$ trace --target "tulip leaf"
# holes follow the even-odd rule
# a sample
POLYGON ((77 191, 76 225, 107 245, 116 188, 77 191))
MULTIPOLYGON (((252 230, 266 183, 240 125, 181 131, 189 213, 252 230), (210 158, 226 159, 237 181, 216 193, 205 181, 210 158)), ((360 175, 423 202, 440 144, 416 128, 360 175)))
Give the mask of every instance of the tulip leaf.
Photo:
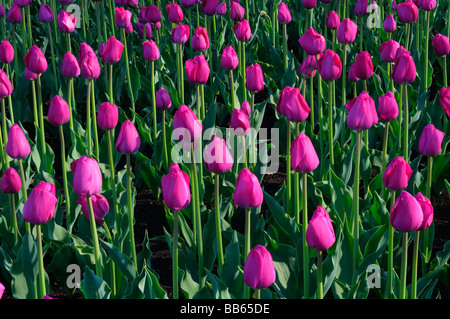
POLYGON ((130 282, 134 280, 137 276, 137 272, 132 260, 127 256, 120 251, 117 247, 105 241, 101 240, 102 245, 104 246, 107 252, 114 262, 122 272, 129 280, 130 282))
POLYGON ((81 282, 81 289, 86 299, 109 299, 111 294, 111 289, 104 280, 99 277, 87 266, 83 274, 83 278, 81 282))

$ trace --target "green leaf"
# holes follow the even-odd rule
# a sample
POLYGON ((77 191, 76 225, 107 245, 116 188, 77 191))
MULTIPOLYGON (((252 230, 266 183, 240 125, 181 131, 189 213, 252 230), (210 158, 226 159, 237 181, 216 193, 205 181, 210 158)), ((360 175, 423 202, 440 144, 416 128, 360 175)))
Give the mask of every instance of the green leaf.
POLYGON ((137 272, 133 262, 129 257, 124 254, 116 247, 109 243, 102 240, 100 240, 102 244, 105 248, 108 253, 113 260, 115 264, 119 267, 123 274, 131 281, 132 281, 136 278, 137 274, 137 272))
POLYGON ((86 299, 109 299, 111 294, 111 289, 104 280, 99 277, 87 266, 83 275, 83 279, 80 287, 86 299))

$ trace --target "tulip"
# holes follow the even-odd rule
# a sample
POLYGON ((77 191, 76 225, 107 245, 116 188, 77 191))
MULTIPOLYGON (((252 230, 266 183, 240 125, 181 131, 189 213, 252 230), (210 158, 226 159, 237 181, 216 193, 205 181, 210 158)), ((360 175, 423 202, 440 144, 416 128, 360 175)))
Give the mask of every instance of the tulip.
MULTIPOLYGON (((96 194, 91 196, 93 210, 96 223, 101 226, 104 224, 104 217, 108 214, 109 210, 109 204, 106 198, 101 194, 96 194)), ((89 207, 87 197, 81 196, 77 198, 77 203, 81 205, 81 209, 83 214, 88 221, 90 220, 89 207)))
POLYGON ((177 59, 178 89, 179 97, 182 103, 184 103, 184 83, 182 66, 183 62, 182 51, 181 45, 187 42, 189 38, 190 29, 189 25, 180 24, 172 29, 171 37, 171 41, 177 45, 177 59))
POLYGON ((342 63, 340 57, 336 53, 331 50, 327 50, 321 57, 318 61, 318 70, 322 78, 327 81, 333 81, 339 78, 342 72, 342 63))
POLYGON ((231 2, 230 7, 230 17, 232 21, 238 22, 244 19, 245 15, 245 9, 237 2, 231 2))
POLYGON ((25 66, 31 71, 38 74, 44 73, 47 69, 48 66, 47 61, 44 55, 40 49, 40 48, 35 45, 33 45, 27 53, 25 57, 24 58, 25 66))
POLYGON ((55 126, 59 126, 69 122, 70 118, 70 111, 67 102, 62 98, 58 95, 55 95, 50 102, 48 113, 48 119, 51 124, 55 126))
POLYGON ((449 39, 448 37, 441 34, 437 34, 433 37, 432 41, 432 44, 434 52, 435 52, 436 56, 441 57, 450 53, 450 44, 449 39))
POLYGON ((176 3, 171 3, 173 4, 169 4, 166 6, 166 10, 168 14, 168 20, 172 23, 179 23, 182 21, 183 21, 184 16, 183 11, 180 6, 176 3))
POLYGON ((317 0, 302 0, 302 4, 306 9, 310 9, 314 8, 317 2, 317 0))
POLYGON ((160 21, 161 19, 161 12, 155 4, 152 4, 148 6, 146 12, 146 17, 148 21, 152 23, 156 23, 160 21))
POLYGON ((13 4, 9 10, 6 16, 7 23, 8 22, 14 24, 20 23, 21 22, 23 17, 20 9, 17 4, 13 4))
POLYGON ((326 45, 326 41, 324 37, 320 34, 315 31, 314 28, 310 27, 299 39, 299 42, 303 50, 309 55, 317 55, 323 52, 324 52, 326 45))
POLYGON ((221 56, 221 66, 226 70, 231 70, 235 69, 238 65, 239 64, 239 60, 235 50, 234 50, 232 46, 227 46, 223 51, 222 55, 221 56))
POLYGON ((143 50, 143 56, 145 60, 150 61, 154 61, 160 58, 160 52, 158 47, 154 41, 150 39, 150 40, 143 42, 142 46, 143 50))
POLYGON ((260 245, 256 245, 247 255, 244 266, 244 282, 248 287, 258 289, 263 289, 267 288, 274 283, 276 277, 276 273, 272 257, 269 251, 264 247, 260 245))
POLYGON ((136 24, 138 35, 141 39, 151 39, 152 35, 152 27, 151 23, 147 23, 143 24, 144 23, 137 22, 136 24))
POLYGON ((297 172, 306 174, 312 171, 318 167, 319 163, 319 159, 312 143, 308 136, 301 132, 295 139, 292 143, 291 148, 290 159, 290 164, 292 169, 297 172))
POLYGON ((444 87, 442 88, 441 88, 439 93, 440 97, 439 96, 440 103, 446 115, 450 118, 450 87, 444 87))
POLYGON ((64 33, 72 33, 75 29, 77 20, 75 16, 74 15, 63 10, 60 10, 59 15, 58 13, 57 20, 58 26, 60 31, 64 33))
POLYGON ((397 50, 399 49, 400 45, 397 41, 391 39, 387 41, 386 41, 380 45, 379 49, 381 58, 384 62, 390 63, 395 62, 397 54, 397 50))
POLYGON ((133 123, 128 120, 126 120, 122 123, 120 132, 117 138, 115 147, 117 152, 125 154, 131 154, 137 152, 141 144, 139 135, 137 130, 133 123))
POLYGON ((387 188, 391 190, 397 190, 395 191, 401 190, 407 188, 409 180, 413 172, 408 163, 401 157, 397 157, 390 162, 386 169, 383 173, 383 185, 387 188))
POLYGON ((68 51, 64 54, 61 65, 61 70, 62 74, 64 77, 73 78, 78 77, 80 74, 80 67, 78 61, 74 55, 69 51, 68 51))
POLYGON ((5 10, 3 4, 0 4, 0 18, 4 16, 5 14, 5 10))
POLYGON ((335 242, 335 235, 333 227, 328 213, 322 206, 318 206, 309 222, 308 228, 306 234, 306 239, 308 246, 315 249, 319 251, 325 251, 332 247, 335 242))
POLYGON ((372 60, 369 53, 366 51, 361 51, 357 56, 354 63, 355 65, 355 75, 359 78, 363 80, 367 80, 368 78, 372 77, 373 73, 373 65, 372 60))
POLYGON ((31 150, 30 145, 23 131, 19 125, 13 124, 8 133, 8 137, 6 146, 5 150, 8 155, 12 158, 17 159, 22 159, 26 157, 30 154, 31 150))
POLYGON ((362 17, 368 14, 368 0, 358 0, 355 6, 354 10, 354 14, 359 17, 362 17))
POLYGON ((0 183, 0 188, 1 192, 8 194, 12 194, 17 193, 21 190, 22 186, 21 178, 15 169, 11 167, 8 167, 3 173, 0 183))
POLYGON ((406 1, 401 3, 397 5, 397 11, 399 18, 401 22, 409 24, 416 21, 418 17, 418 9, 416 5, 411 1, 413 0, 408 0, 406 1))
POLYGON ((14 57, 14 51, 13 47, 9 41, 5 40, 2 40, 0 44, 0 61, 6 64, 8 64, 13 61, 14 57))
POLYGON ((391 33, 395 31, 396 29, 396 23, 394 18, 392 14, 389 14, 387 18, 383 21, 383 27, 386 32, 391 33))
POLYGON ((184 7, 189 8, 194 6, 196 2, 196 0, 181 0, 181 3, 184 7))
MULTIPOLYGON (((356 76, 355 71, 356 66, 354 63, 352 64, 351 65, 347 76, 350 81, 355 83, 359 81, 361 79, 356 76)), ((355 97, 357 96, 356 93, 356 89, 354 89, 355 97)), ((356 85, 354 85, 354 88, 355 88, 356 85)))
POLYGON ((425 11, 431 11, 435 9, 436 7, 436 0, 422 0, 420 3, 420 8, 424 10, 425 11))
POLYGON ((205 51, 209 48, 210 44, 209 38, 208 35, 207 30, 201 26, 197 27, 194 34, 191 39, 191 45, 193 50, 198 51, 205 51))
POLYGON ((120 61, 124 47, 124 44, 114 37, 112 35, 107 41, 101 55, 102 60, 108 63, 115 63, 119 61, 120 61))
POLYGON ((301 122, 305 120, 308 116, 310 112, 310 109, 304 97, 300 93, 299 88, 293 88, 287 85, 283 90, 277 102, 276 108, 277 112, 284 116, 290 121, 297 122, 301 122))
POLYGON ((231 154, 226 144, 225 140, 218 137, 214 137, 205 149, 205 167, 210 171, 216 174, 220 174, 224 173, 228 171, 232 168, 233 164, 233 159, 231 154))
POLYGON ((379 99, 378 114, 381 120, 386 121, 386 122, 394 120, 398 117, 399 113, 398 105, 394 95, 391 91, 388 91, 384 96, 380 96, 379 99))
POLYGON ((215 14, 217 6, 219 5, 219 0, 203 0, 201 3, 202 12, 206 15, 208 16, 212 16, 215 14))
POLYGON ((227 10, 227 3, 225 2, 223 2, 219 4, 216 9, 216 14, 222 16, 226 14, 227 10))
POLYGON ((169 94, 165 89, 161 87, 157 92, 156 90, 156 107, 160 110, 167 110, 171 108, 172 104, 172 102, 169 94))
POLYGON ((181 105, 176 112, 173 119, 173 131, 177 130, 179 134, 175 133, 179 141, 185 140, 187 142, 191 143, 195 141, 201 137, 202 132, 203 128, 201 122, 194 113, 189 107, 185 105, 181 105))
POLYGON ((201 85, 205 84, 208 80, 210 74, 210 70, 209 65, 205 58, 206 57, 202 54, 194 57, 193 59, 186 61, 186 72, 187 78, 190 83, 194 85, 201 85))
POLYGON ((120 28, 126 28, 131 24, 132 12, 122 7, 116 7, 115 10, 115 21, 116 25, 120 28))
POLYGON ((37 79, 37 74, 33 72, 32 72, 26 68, 25 67, 24 73, 24 77, 28 80, 32 81, 37 79))
POLYGON ((300 65, 298 69, 299 73, 303 75, 306 79, 312 78, 315 76, 315 72, 317 71, 310 69, 310 68, 306 59, 300 64, 300 65))
POLYGON ((0 284, 0 298, 1 300, 4 293, 5 289, 5 287, 1 282, 0 284))
POLYGON ((242 208, 256 208, 262 205, 263 198, 263 194, 261 186, 259 181, 255 175, 248 169, 244 168, 239 174, 236 181, 236 185, 233 198, 233 204, 242 208))
POLYGON ((442 143, 445 133, 435 128, 434 124, 427 124, 424 128, 420 137, 419 142, 419 150, 422 155, 429 156, 433 156, 437 155, 441 153, 442 143))
POLYGON ((250 131, 251 125, 250 127, 249 116, 244 110, 240 109, 234 108, 231 115, 230 120, 230 127, 234 129, 234 134, 238 136, 243 136, 247 135, 250 131))
POLYGON ((9 96, 13 93, 13 90, 12 85, 8 77, 4 71, 2 70, 0 70, 0 98, 2 98, 2 99, 9 96))
POLYGON ((251 112, 251 108, 249 102, 245 100, 245 101, 242 102, 241 107, 240 109, 246 114, 248 115, 246 116, 250 116, 251 112))
POLYGON ((247 67, 246 68, 246 83, 245 83, 247 90, 251 91, 252 93, 262 91, 264 88, 264 77, 263 72, 259 64, 257 63, 256 63, 252 65, 247 67))
POLYGON ((234 33, 238 41, 244 42, 249 40, 250 39, 252 34, 249 22, 245 19, 244 19, 234 25, 233 27, 234 33))
POLYGON ((364 90, 360 95, 349 102, 345 106, 348 112, 347 121, 347 125, 350 129, 358 131, 362 131, 368 129, 378 122, 378 117, 373 99, 364 90))
POLYGON ((283 2, 281 2, 278 7, 278 10, 277 19, 280 24, 286 24, 291 22, 292 20, 291 14, 289 10, 289 7, 283 2))
POLYGON ((72 164, 70 168, 73 174, 73 181, 72 185, 75 192, 77 194, 80 196, 89 196, 94 195, 100 193, 102 186, 102 175, 100 169, 96 160, 85 156, 83 156, 79 159, 75 160, 72 164))
POLYGON ((346 44, 352 43, 355 40, 358 29, 358 28, 357 24, 348 18, 346 18, 342 20, 342 21, 339 25, 338 29, 337 30, 337 39, 339 43, 346 44))
POLYGON ((337 30, 340 24, 340 19, 338 14, 333 10, 331 10, 328 15, 326 20, 326 24, 329 29, 333 30, 337 30))

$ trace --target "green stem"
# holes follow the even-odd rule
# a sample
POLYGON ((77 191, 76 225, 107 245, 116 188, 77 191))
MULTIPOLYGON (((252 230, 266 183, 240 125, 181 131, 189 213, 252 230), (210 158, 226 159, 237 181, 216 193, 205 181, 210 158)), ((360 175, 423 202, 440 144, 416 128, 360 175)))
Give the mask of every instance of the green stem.
POLYGON ((243 41, 241 41, 242 51, 242 84, 243 100, 245 100, 247 99, 246 80, 246 55, 245 42, 243 41))
POLYGON ((302 198, 303 210, 302 230, 303 236, 303 263, 304 285, 304 299, 309 299, 309 248, 306 241, 306 233, 308 225, 307 190, 307 173, 302 173, 302 192, 303 200, 302 198))
MULTIPOLYGON (((318 98, 317 96, 318 101, 319 121, 319 127, 320 127, 319 131, 320 149, 320 153, 323 158, 324 154, 323 127, 322 119, 323 117, 322 110, 322 80, 320 75, 317 71, 316 76, 317 74, 318 88, 318 98)), ((320 171, 320 175, 322 175, 323 169, 323 165, 321 165, 320 171)), ((318 57, 316 54, 316 63, 318 63, 318 57)))
POLYGON ((3 98, 1 99, 2 107, 2 126, 3 140, 5 145, 7 145, 8 139, 8 129, 6 116, 6 112, 5 99, 3 98))
MULTIPOLYGON (((14 113, 12 101, 11 95, 8 95, 8 108, 9 110, 11 123, 14 124, 15 122, 14 117, 14 113)), ((9 64, 7 64, 5 65, 7 77, 10 78, 9 69, 9 64)))
POLYGON ((179 60, 180 76, 180 86, 179 91, 180 89, 181 104, 184 104, 184 80, 183 55, 183 49, 181 44, 179 44, 178 47, 179 60))
POLYGON ((322 269, 322 251, 318 251, 317 260, 317 298, 319 299, 323 299, 323 288, 322 269))
POLYGON ((109 100, 111 104, 114 104, 113 87, 113 65, 111 62, 109 65, 109 100))
MULTIPOLYGON (((111 0, 108 0, 109 2, 110 19, 111 29, 112 34, 115 38, 115 24, 114 13, 114 9, 113 7, 115 3, 111 0)), ((145 28, 144 29, 145 31, 145 28)))
MULTIPOLYGON (((18 159, 19 165, 19 169, 22 186, 23 202, 25 204, 27 200, 27 187, 24 170, 23 165, 23 161, 22 159, 18 159)), ((26 228, 26 230, 31 231, 31 227, 29 222, 25 222, 26 228)), ((8 163, 7 165, 9 168, 9 163, 7 162, 8 163)))
MULTIPOLYGON (((251 209, 246 207, 245 212, 245 244, 244 251, 245 257, 244 264, 250 252, 251 242, 251 209)), ((248 299, 250 295, 249 292, 250 291, 248 286, 246 284, 244 287, 244 299, 248 299)))
POLYGON ((287 28, 287 24, 283 24, 283 55, 284 69, 287 70, 288 66, 288 42, 287 44, 288 39, 287 28))
POLYGON ((169 164, 168 153, 168 149, 166 133, 166 112, 164 109, 162 112, 162 131, 163 139, 164 165, 166 170, 168 170, 169 164))
POLYGON ((68 93, 67 100, 70 114, 70 118, 69 122, 70 128, 73 133, 74 129, 73 120, 72 101, 72 94, 73 78, 71 78, 69 79, 68 88, 68 93))
POLYGON ((355 272, 357 268, 359 263, 359 190, 360 168, 361 145, 362 139, 362 131, 356 131, 356 139, 355 162, 355 175, 353 189, 353 238, 353 268, 355 272))
POLYGON ((68 182, 67 178, 66 165, 65 143, 64 134, 62 124, 59 127, 60 140, 61 150, 61 157, 62 169, 63 179, 64 191, 66 206, 66 218, 68 227, 66 228, 71 229, 71 219, 72 215, 70 207, 70 195, 68 187, 68 182))
POLYGON ((172 268, 173 274, 173 299, 177 299, 179 298, 178 289, 178 239, 179 235, 178 224, 178 216, 179 212, 178 211, 174 211, 174 218, 173 235, 172 250, 173 258, 172 260, 173 264, 172 268))
POLYGON ((361 15, 360 20, 360 26, 358 31, 360 36, 360 41, 359 46, 360 52, 363 51, 363 36, 364 32, 362 31, 364 31, 363 27, 364 27, 363 21, 363 17, 361 15))
POLYGON ((311 127, 311 136, 314 134, 315 122, 314 100, 314 82, 313 71, 311 71, 310 76, 310 99, 309 97, 310 109, 311 127))
MULTIPOLYGON (((383 143, 382 160, 382 166, 381 173, 384 173, 385 170, 387 165, 388 160, 387 149, 389 142, 389 130, 390 124, 388 120, 385 124, 384 135, 383 143)), ((384 185, 383 186, 383 196, 384 194, 386 189, 384 185)))
POLYGON ((222 269, 224 262, 224 258, 222 244, 221 220, 220 209, 220 187, 219 189, 220 183, 220 176, 219 174, 215 174, 215 212, 216 224, 215 222, 216 227, 217 247, 218 254, 219 258, 218 257, 219 265, 219 269, 222 269))
MULTIPOLYGON (((424 91, 428 89, 428 77, 429 59, 428 61, 429 55, 429 35, 430 15, 430 11, 425 11, 427 23, 426 21, 426 29, 425 38, 426 36, 425 45, 425 57, 424 61, 425 65, 425 76, 424 87, 424 91)), ((417 41, 417 45, 419 46, 419 41, 417 41)), ((444 64, 444 68, 445 70, 445 66, 444 64)), ((444 58, 445 60, 445 55, 444 58)))
POLYGON ((400 299, 407 299, 406 285, 407 265, 407 248, 408 236, 408 232, 403 232, 402 252, 401 271, 400 292, 400 299))
POLYGON ((333 111, 332 107, 333 91, 332 87, 334 81, 329 81, 328 90, 328 120, 329 124, 328 133, 329 140, 330 156, 330 162, 331 166, 334 166, 334 158, 333 137, 333 111))
POLYGON ((136 248, 135 244, 134 225, 134 220, 132 204, 132 200, 131 177, 131 163, 130 154, 126 154, 127 176, 127 201, 128 211, 129 231, 129 235, 132 252, 132 257, 134 264, 134 266, 136 270, 138 269, 137 264, 136 248))
POLYGON ((291 160, 290 157, 291 157, 290 153, 291 143, 291 122, 287 119, 286 134, 286 185, 287 183, 286 188, 287 211, 288 213, 291 209, 292 186, 291 179, 291 163, 290 165, 291 160))
POLYGON ((92 92, 91 96, 92 102, 91 106, 92 110, 92 121, 94 130, 94 134, 95 152, 97 161, 100 161, 99 153, 100 155, 98 136, 97 122, 96 115, 97 110, 96 107, 95 95, 94 80, 90 80, 92 81, 91 89, 92 87, 92 92))
MULTIPOLYGON (((296 224, 299 225, 300 223, 300 174, 295 172, 294 173, 294 196, 295 200, 294 203, 295 207, 294 208, 296 224)), ((296 125, 295 136, 299 136, 300 127, 299 129, 300 123, 297 122, 296 125)))
POLYGON ((128 50, 126 36, 125 28, 122 28, 122 33, 124 48, 125 63, 126 67, 127 77, 128 87, 131 103, 132 113, 131 120, 134 124, 135 118, 135 103, 130 73, 129 63, 128 50))
POLYGON ((417 230, 415 232, 414 247, 413 256, 412 273, 411 294, 411 299, 417 299, 417 276, 418 260, 418 256, 420 232, 421 231, 417 230))
MULTIPOLYGON (((422 249, 424 257, 423 270, 424 274, 426 270, 429 257, 429 238, 430 240, 429 228, 427 228, 422 232, 424 232, 423 241, 423 249, 422 249)), ((428 159, 427 168, 426 197, 431 200, 432 175, 433 165, 433 157, 429 156, 428 159)))
MULTIPOLYGON (((18 52, 17 47, 16 32, 15 27, 16 29, 16 24, 11 24, 12 42, 14 52, 18 52)), ((15 80, 15 84, 19 83, 18 82, 19 77, 19 73, 18 58, 14 59, 14 66, 15 72, 14 76, 15 80)))
POLYGON ((16 211, 14 195, 13 193, 8 197, 10 197, 11 209, 10 215, 11 231, 13 232, 14 236, 14 242, 16 243, 18 238, 18 234, 19 230, 18 229, 18 225, 16 211))
POLYGON ((233 70, 230 70, 230 80, 231 96, 233 109, 236 108, 235 97, 234 80, 233 74, 233 70))
MULTIPOLYGON (((82 0, 82 9, 81 7, 82 13, 82 23, 83 39, 86 40, 86 27, 85 20, 87 7, 86 6, 86 1, 88 0, 82 0)), ((112 22, 111 24, 113 25, 114 23, 112 22)), ((114 21, 113 19, 112 21, 114 21)))
POLYGON ((87 116, 86 123, 87 132, 88 146, 88 157, 92 157, 92 147, 91 128, 91 85, 92 81, 88 79, 87 88, 86 111, 86 118, 87 116))
POLYGON ((103 277, 102 268, 102 257, 100 252, 99 243, 96 224, 94 212, 92 204, 92 201, 91 196, 87 196, 87 199, 89 211, 89 219, 91 231, 92 239, 94 247, 95 263, 96 271, 96 275, 101 278, 103 277))
POLYGON ((404 101, 405 105, 404 112, 404 124, 403 128, 404 130, 404 159, 409 162, 409 109, 408 102, 407 85, 405 84, 401 84, 402 88, 404 91, 404 101))
MULTIPOLYGON (((115 168, 113 156, 113 146, 111 136, 111 130, 107 130, 108 150, 108 154, 110 167, 110 171, 111 187, 113 199, 113 210, 115 218, 118 218, 118 208, 117 206, 118 202, 116 192, 116 185, 115 168)), ((117 227, 117 223, 115 223, 115 227, 117 227)))
POLYGON ((443 87, 447 87, 447 68, 446 55, 444 55, 443 58, 443 87))
POLYGON ((157 115, 156 106, 155 87, 155 65, 154 61, 151 61, 151 91, 152 97, 153 117, 153 133, 154 141, 156 144, 157 136, 157 115))
POLYGON ((43 157, 45 163, 46 161, 46 152, 45 131, 44 122, 43 107, 42 96, 41 75, 37 73, 37 87, 39 110, 40 129, 41 137, 41 149, 43 153, 43 157))
MULTIPOLYGON (((387 287, 387 298, 390 299, 393 297, 393 273, 394 269, 393 258, 394 234, 394 229, 390 222, 389 221, 388 246, 388 264, 387 268, 388 272, 387 287)), ((395 192, 393 189, 391 192, 391 204, 390 206, 392 211, 392 209, 395 203, 395 192)))
POLYGON ((41 299, 48 294, 46 293, 45 274, 43 257, 42 236, 41 229, 41 225, 37 224, 39 225, 36 225, 37 235, 38 256, 39 272, 39 283, 40 293, 39 298, 41 299))
POLYGON ((403 108, 403 92, 402 85, 400 85, 399 94, 399 99, 398 103, 399 111, 399 115, 397 119, 398 123, 398 135, 397 139, 398 143, 398 149, 400 150, 402 146, 402 128, 403 108))

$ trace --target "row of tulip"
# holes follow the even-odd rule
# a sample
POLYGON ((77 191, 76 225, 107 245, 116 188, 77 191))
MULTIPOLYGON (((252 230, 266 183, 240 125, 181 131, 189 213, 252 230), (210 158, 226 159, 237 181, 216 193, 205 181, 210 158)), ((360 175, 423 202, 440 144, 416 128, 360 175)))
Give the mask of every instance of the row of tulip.
MULTIPOLYGON (((142 162, 141 137, 159 155, 160 163, 151 163, 140 172, 154 190, 155 166, 161 175, 159 185, 173 231, 172 235, 166 234, 173 258, 173 297, 178 298, 179 273, 183 273, 181 284, 187 297, 208 292, 207 280, 218 282, 219 278, 211 273, 208 265, 217 258, 218 274, 239 276, 245 284, 244 291, 229 284, 228 289, 239 296, 250 297, 250 288, 255 289, 256 296, 272 297, 266 288, 274 284, 278 296, 287 297, 299 289, 287 284, 289 275, 283 273, 283 267, 303 274, 293 286, 303 285, 302 296, 309 299, 311 290, 311 248, 317 251, 316 297, 321 299, 334 282, 344 239, 349 243, 352 279, 346 280, 351 297, 360 295, 361 267, 387 253, 385 297, 406 298, 408 232, 415 232, 411 297, 417 298, 417 268, 420 236, 423 232, 423 272, 427 268, 433 211, 430 200, 433 158, 442 155, 444 133, 430 123, 423 128, 418 145, 419 153, 428 158, 426 196, 416 189, 406 192, 412 172, 410 165, 411 147, 408 85, 412 87, 417 74, 409 33, 413 23, 419 26, 417 6, 411 1, 390 6, 406 29, 403 46, 390 37, 398 33, 393 12, 384 20, 383 26, 390 39, 382 43, 380 35, 376 40, 382 61, 387 63, 386 93, 379 95, 378 110, 368 88, 368 80, 374 79, 374 88, 380 89, 368 45, 363 51, 363 16, 367 15, 368 2, 358 1, 353 12, 361 21, 360 27, 348 17, 348 4, 334 6, 338 11, 329 11, 325 1, 325 23, 316 23, 326 36, 328 27, 333 36, 332 49, 326 49, 329 41, 312 27, 314 2, 302 1, 310 16, 297 21, 300 36, 298 42, 304 53, 298 72, 302 78, 302 94, 295 81, 285 81, 292 73, 295 56, 289 49, 287 27, 293 19, 287 2, 270 6, 272 41, 264 43, 277 47, 277 23, 283 27, 281 56, 283 67, 279 83, 283 88, 276 99, 276 111, 285 128, 286 186, 282 188, 280 203, 263 191, 255 162, 256 142, 249 132, 261 124, 265 111, 255 100, 256 95, 267 90, 268 81, 275 82, 263 69, 267 63, 260 59, 247 66, 246 58, 253 58, 255 33, 248 15, 251 10, 231 1, 229 22, 234 22, 230 44, 223 48, 218 69, 219 42, 216 32, 216 16, 226 15, 226 5, 206 0, 197 5, 197 27, 191 36, 191 9, 196 1, 167 5, 167 26, 157 4, 139 8, 137 27, 140 47, 137 56, 126 42, 133 33, 132 18, 136 3, 102 3, 102 8, 110 10, 109 40, 106 20, 96 2, 98 41, 98 53, 84 40, 78 44, 78 59, 73 53, 72 36, 76 34, 76 17, 62 9, 55 19, 51 5, 40 5, 39 22, 54 23, 54 42, 58 45, 58 30, 67 37, 65 52, 58 69, 53 48, 53 35, 49 34, 53 79, 57 93, 50 102, 46 120, 59 130, 65 210, 66 230, 73 240, 82 229, 76 213, 81 209, 89 222, 95 275, 85 271, 85 277, 96 283, 95 297, 106 289, 116 298, 120 293, 120 271, 131 281, 140 280, 138 272, 155 279, 148 266, 135 249, 131 155, 142 162), (359 204, 361 155, 369 152, 369 130, 378 125, 380 119, 385 123, 380 172, 382 177, 381 198, 376 203, 380 206, 391 200, 389 222, 383 225, 381 216, 373 229, 365 230, 359 204), (220 76, 228 72, 229 92, 223 82, 219 84, 228 111, 229 125, 247 146, 242 166, 231 153, 224 138, 215 137, 203 148, 202 135, 206 126, 214 127, 218 114, 215 90, 220 76), (237 263, 230 267, 227 257, 232 258, 233 239, 226 246, 222 237, 229 228, 224 219, 225 200, 219 189, 232 184, 232 205, 245 211, 242 274, 237 263), (336 196, 337 178, 338 161, 350 157, 355 155, 352 205, 341 207, 336 196), (139 93, 136 66, 140 57, 144 58, 143 75, 150 77, 152 131, 141 116, 144 109, 136 109, 139 93), (213 174, 215 212, 211 223, 203 224, 207 176, 202 166, 213 174), (255 218, 265 198, 274 222, 266 231, 269 250, 260 244, 261 223, 255 218), (169 158, 175 148, 169 138, 168 128, 190 156, 190 168, 169 158), (115 144, 117 154, 126 154, 126 179, 118 183, 117 164, 112 143, 120 116, 123 120, 115 144), (291 256, 292 238, 278 250, 273 238, 280 240, 287 227, 301 256, 295 266, 284 266, 291 256), (178 253, 181 248, 185 264, 191 254, 197 267, 195 289, 180 267, 178 253), (395 284, 394 229, 402 233, 400 284, 395 284), (67 155, 63 127, 68 123, 72 146, 70 154, 78 153, 70 165, 73 177, 66 176, 67 155), (75 81, 81 75, 85 82, 78 83, 78 92, 84 90, 86 98, 85 125, 77 105, 75 81), (347 54, 359 31, 359 52, 347 72, 347 54), (372 245, 381 245, 374 251, 360 253, 364 233, 374 234, 372 245), (125 74, 126 88, 128 99, 122 96, 122 87, 114 84, 114 67, 125 74), (311 198, 308 184, 329 194, 325 199, 311 198), (187 103, 184 76, 193 89, 191 107, 187 103), (176 73, 166 69, 169 79, 164 77, 165 64, 175 59, 176 73), (104 92, 95 90, 94 83, 104 73, 104 92), (353 83, 354 97, 347 102, 347 79, 353 83), (348 113, 339 119, 333 105, 344 106, 348 113), (308 218, 308 201, 319 204, 312 217, 308 218), (336 83, 340 79, 342 86, 340 104, 336 102, 336 83), (70 185, 77 197, 78 208, 71 206, 70 185), (108 166, 101 165, 103 147, 107 148, 108 166), (192 221, 192 233, 188 231, 181 211, 192 221), (328 84, 328 100, 322 99, 322 84, 328 84), (328 115, 323 118, 321 102, 326 102, 328 115), (98 226, 102 226, 107 242, 100 239, 98 226), (170 84, 156 90, 156 80, 170 84), (98 129, 106 132, 106 142, 102 143, 98 129), (58 88, 59 69, 65 84, 58 88), (186 10, 189 14, 189 24, 182 24, 186 10), (114 36, 115 27, 121 31, 121 41, 114 36), (205 27, 201 26, 199 7, 204 15, 205 27), (110 203, 115 213, 108 224, 110 203), (170 45, 164 37, 164 31, 170 31, 170 45), (178 108, 172 118, 169 114, 173 104, 178 108), (356 94, 359 80, 363 82, 361 93, 356 94), (384 246, 379 234, 389 236, 384 246), (347 124, 336 127, 335 123, 344 119, 347 124), (96 107, 99 96, 107 100, 96 107), (204 243, 204 234, 215 244, 204 243), (334 36, 342 47, 339 55, 334 36), (322 254, 325 250, 328 256, 323 265, 322 254), (109 177, 105 188, 102 174, 109 177), (272 253, 277 253, 277 263, 272 260, 272 253), (130 109, 114 105, 119 101, 130 109), (332 224, 340 229, 337 237, 332 224), (351 209, 350 218, 346 217, 346 209, 351 209), (319 91, 314 92, 314 77, 319 91), (311 95, 307 103, 306 88, 311 95), (295 139, 291 141, 295 122, 295 139)), ((11 24, 13 44, 3 40, 0 57, 7 70, 0 72, 3 122, 2 127, 2 193, 11 194, 8 230, 14 238, 13 245, 28 245, 35 238, 40 270, 25 276, 31 294, 16 291, 16 295, 41 298, 48 295, 48 284, 44 267, 41 226, 54 219, 58 200, 54 183, 45 182, 53 162, 44 123, 42 77, 48 69, 47 57, 34 42, 31 29, 26 30, 21 8, 30 8, 31 3, 16 3, 9 9, 6 20, 11 24), (21 84, 17 53, 15 25, 22 22, 24 77, 32 83, 34 125, 40 165, 33 160, 37 175, 43 179, 29 192, 22 160, 29 158, 34 147, 14 118, 16 112, 11 101, 14 84, 21 84), (16 211, 14 194, 21 192, 22 209, 16 211), (16 212, 20 214, 26 228, 21 233, 16 212), (9 165, 18 163, 20 174, 9 165), (8 98, 9 120, 4 100, 8 98), (9 64, 14 62, 14 72, 10 73, 9 64), (35 225, 36 235, 32 232, 31 225, 35 225)), ((448 36, 436 35, 431 42, 437 57, 445 57, 450 51, 448 36)), ((444 71, 444 84, 440 93, 442 109, 448 114, 446 75, 444 71)), ((432 2, 422 1, 419 7, 426 12, 436 9, 432 2)), ((219 36, 223 44, 226 40, 227 26, 221 21, 219 36)), ((428 90, 428 59, 425 59, 424 89, 428 90)), ((84 20, 89 9, 83 2, 83 39, 87 38, 84 20)), ((150 295, 165 296, 155 282, 150 295)), ((13 253, 12 248, 3 247, 3 260, 13 253)), ((88 282, 83 286, 86 296, 92 296, 88 282)), ((348 196, 346 186, 339 186, 343 197, 348 196)))

